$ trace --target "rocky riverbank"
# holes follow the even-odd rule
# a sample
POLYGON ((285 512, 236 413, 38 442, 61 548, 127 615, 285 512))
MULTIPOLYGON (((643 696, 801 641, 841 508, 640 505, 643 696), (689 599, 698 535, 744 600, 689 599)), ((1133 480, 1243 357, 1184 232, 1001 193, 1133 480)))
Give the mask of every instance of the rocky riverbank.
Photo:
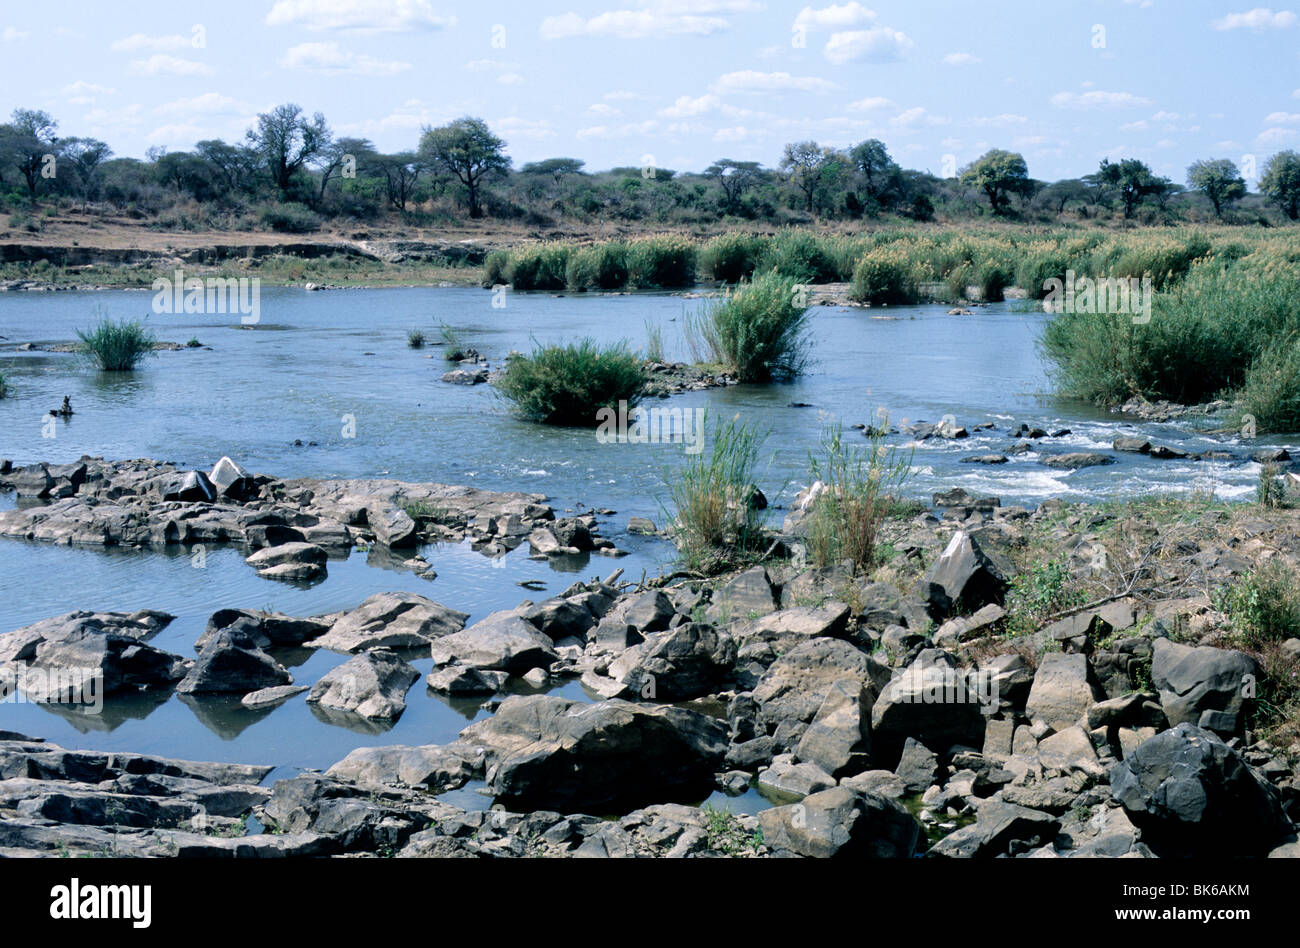
MULTIPOLYGON (((718 578, 672 575, 641 583, 593 580, 469 623, 455 605, 407 593, 380 593, 339 614, 305 617, 230 608, 213 613, 190 658, 148 644, 171 617, 157 613, 71 613, 0 635, 0 679, 29 685, 28 700, 57 700, 30 684, 91 663, 102 670, 105 701, 126 692, 239 695, 250 708, 301 700, 342 721, 393 719, 412 701, 478 696, 492 712, 445 745, 360 747, 328 769, 262 785, 274 760, 242 767, 63 749, 19 735, 0 734, 0 850, 7 854, 503 856, 867 856, 871 857, 1296 856, 1300 801, 1300 719, 1296 685, 1300 639, 1252 635, 1225 592, 1300 561, 1300 512, 1180 501, 1088 506, 1049 502, 1032 511, 952 490, 884 524, 882 565, 869 573, 806 565, 801 511, 790 511, 765 560, 718 578), (352 656, 304 692, 276 657, 278 649, 307 647, 352 656), (771 805, 751 817, 700 804, 701 800, 756 791, 771 805), (476 787, 494 808, 466 810, 440 795, 476 787), (577 679, 587 701, 546 693, 577 679), (433 658, 421 689, 411 659, 433 658)), ((5 470, 2 483, 34 504, 0 514, 0 534, 59 542, 145 546, 227 541, 278 555, 250 564, 269 571, 315 563, 299 546, 328 552, 359 541, 402 551, 426 537, 467 537, 486 552, 528 542, 539 557, 599 544, 590 518, 556 518, 541 496, 387 481, 282 480, 244 472, 225 460, 207 474, 153 462, 83 462, 5 470)))

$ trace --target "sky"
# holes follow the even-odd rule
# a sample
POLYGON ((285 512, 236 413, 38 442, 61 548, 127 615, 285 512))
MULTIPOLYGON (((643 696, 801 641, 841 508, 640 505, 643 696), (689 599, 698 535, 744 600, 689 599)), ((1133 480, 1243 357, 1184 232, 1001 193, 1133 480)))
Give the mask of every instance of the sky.
POLYGON ((1210 157, 1236 160, 1251 184, 1270 154, 1300 145, 1300 11, 1209 0, 888 0, 809 4, 756 0, 480 0, 222 0, 221 4, 151 0, 117 3, 47 1, 0 6, 0 116, 18 107, 46 109, 58 120, 60 134, 101 138, 120 156, 141 157, 153 146, 185 151, 204 138, 239 141, 258 113, 284 101, 324 114, 335 134, 370 138, 382 152, 413 150, 423 127, 474 114, 505 139, 515 166, 549 156, 580 157, 590 169, 646 165, 698 172, 720 157, 777 165, 785 142, 811 139, 836 148, 879 137, 900 164, 947 177, 994 146, 1023 153, 1033 177, 1049 181, 1092 172, 1102 158, 1138 157, 1180 183, 1190 162, 1210 157))

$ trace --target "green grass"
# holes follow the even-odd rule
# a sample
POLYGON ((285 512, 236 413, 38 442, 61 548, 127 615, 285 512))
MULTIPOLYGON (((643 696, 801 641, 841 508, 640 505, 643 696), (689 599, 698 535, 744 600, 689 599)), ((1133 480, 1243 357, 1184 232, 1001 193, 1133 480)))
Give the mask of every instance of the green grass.
POLYGON ((426 338, 423 332, 417 329, 413 329, 407 332, 407 341, 408 347, 415 349, 423 348, 426 342, 426 338))
POLYGON ((439 323, 439 336, 444 349, 444 359, 449 362, 461 361, 465 356, 465 351, 455 331, 445 323, 439 323))
POLYGON ((910 455, 904 459, 893 449, 886 448, 880 435, 870 439, 865 447, 855 448, 844 444, 842 426, 837 424, 823 431, 820 456, 810 455, 810 476, 814 482, 820 481, 827 489, 813 502, 806 524, 807 549, 811 560, 816 566, 823 567, 849 560, 859 569, 869 570, 881 561, 877 540, 881 524, 890 516, 894 505, 892 497, 902 486, 910 471, 910 455))
POLYGON ((663 288, 679 288, 693 286, 697 278, 697 248, 689 238, 677 235, 664 235, 638 239, 629 244, 627 257, 629 280, 633 286, 646 289, 663 288))
POLYGON ((875 305, 886 304, 904 304, 916 302, 919 297, 914 265, 894 248, 876 248, 864 254, 854 268, 851 284, 850 297, 855 300, 875 305))
POLYGON ((619 401, 626 401, 630 409, 639 399, 645 378, 639 359, 623 344, 601 347, 588 338, 574 344, 538 346, 531 355, 519 355, 510 359, 506 369, 495 383, 498 392, 513 402, 517 413, 527 420, 556 425, 594 427, 598 422, 597 414, 603 407, 617 410, 619 401))
POLYGON ((806 305, 801 305, 796 279, 771 271, 757 277, 750 283, 743 283, 727 298, 705 306, 698 315, 688 320, 688 337, 698 360, 720 365, 734 373, 740 382, 765 382, 791 379, 802 373, 807 365, 809 344, 807 336, 808 318, 806 305))
POLYGON ((1285 502, 1285 488, 1281 479, 1282 469, 1276 462, 1266 462, 1261 465, 1256 495, 1257 503, 1263 508, 1275 508, 1283 506, 1285 502))
POLYGON ((1072 574, 1067 563, 1061 560, 1049 560, 1035 565, 1013 578, 1006 599, 1007 617, 1005 626, 1011 635, 1031 634, 1047 623, 1052 616, 1076 606, 1082 605, 1086 600, 1077 579, 1072 574))
POLYGON ((3 373, 0 373, 0 400, 6 397, 8 393, 7 383, 3 373))
POLYGON ((662 325, 656 324, 647 319, 645 325, 647 339, 645 354, 648 361, 661 363, 666 362, 662 325))
POLYGON ((156 340, 140 321, 113 321, 106 318, 90 330, 78 330, 82 352, 94 360, 103 371, 132 371, 143 357, 151 353, 156 340))
POLYGON ((820 236, 801 230, 787 230, 781 232, 771 241, 761 259, 760 268, 764 270, 774 270, 800 283, 824 283, 835 282, 839 276, 839 266, 832 242, 820 236))
POLYGON ((567 265, 572 250, 567 245, 556 243, 542 243, 521 246, 510 252, 508 266, 509 283, 516 290, 565 290, 567 279, 567 265))
POLYGON ((752 277, 771 243, 771 238, 740 232, 729 232, 710 239, 701 247, 699 261, 701 270, 711 279, 728 283, 736 283, 752 277))
POLYGON ((706 823, 707 843, 710 850, 726 855, 738 855, 755 851, 765 844, 761 828, 750 833, 744 829, 736 815, 725 809, 715 807, 711 804, 707 804, 702 808, 706 823))
POLYGON ((752 556, 762 541, 763 512, 754 509, 750 502, 754 487, 759 448, 764 438, 752 425, 740 422, 738 416, 725 423, 714 423, 710 445, 697 455, 689 455, 681 469, 664 474, 670 506, 665 512, 670 524, 668 530, 688 567, 709 574, 719 572, 752 556))

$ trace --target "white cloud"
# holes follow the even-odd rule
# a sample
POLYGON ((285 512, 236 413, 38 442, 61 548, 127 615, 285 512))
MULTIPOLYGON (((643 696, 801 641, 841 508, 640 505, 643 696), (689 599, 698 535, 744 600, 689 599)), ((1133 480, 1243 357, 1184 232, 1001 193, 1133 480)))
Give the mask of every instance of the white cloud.
POLYGON ((1300 123, 1300 113, 1288 113, 1279 111, 1271 113, 1265 117, 1264 123, 1270 125, 1293 124, 1300 123))
POLYGON ((753 137, 755 133, 744 126, 735 126, 718 129, 714 134, 713 140, 720 143, 744 141, 753 137))
POLYGON ((1004 128, 1027 123, 1029 120, 1027 116, 1010 113, 1003 113, 993 116, 974 117, 963 123, 975 127, 985 127, 1004 128))
POLYGON ((889 120, 891 126, 902 128, 914 127, 918 125, 944 125, 949 124, 949 120, 939 116, 932 116, 925 108, 917 106, 906 110, 889 120))
POLYGON ((538 140, 554 137, 555 133, 548 121, 544 120, 533 120, 510 116, 497 119, 491 123, 492 130, 507 138, 520 139, 534 139, 538 140))
POLYGON ((101 96, 116 94, 116 90, 84 81, 79 80, 65 85, 60 91, 70 104, 77 105, 91 105, 101 96))
POLYGON ((960 66, 967 65, 975 65, 981 63, 982 59, 972 54, 964 52, 956 52, 945 55, 944 62, 950 65, 960 66))
POLYGON ((12 26, 6 26, 0 33, 0 38, 5 42, 14 42, 28 37, 31 35, 29 31, 22 31, 12 26))
POLYGON ((893 104, 891 100, 886 97, 868 97, 849 103, 846 108, 851 111, 871 111, 887 107, 893 104))
POLYGON ((277 0, 266 17, 266 24, 273 26, 297 26, 313 32, 336 30, 355 32, 401 32, 440 29, 456 24, 455 16, 443 17, 435 12, 428 0, 277 0))
POLYGON ((1138 6, 1143 9, 1149 8, 1154 5, 1154 0, 1122 0, 1127 5, 1133 5, 1138 6))
POLYGON ((145 60, 132 60, 128 69, 133 75, 156 76, 183 76, 212 75, 213 69, 205 64, 162 53, 158 53, 145 60))
POLYGON ((601 116, 615 116, 620 114, 620 110, 614 107, 604 103, 596 103, 589 106, 586 111, 591 114, 601 116))
POLYGON ((875 13, 856 2, 849 2, 841 5, 834 4, 821 9, 815 9, 811 6, 803 8, 796 17, 793 24, 794 28, 808 30, 835 29, 854 26, 876 19, 875 13))
POLYGON ((1121 130, 1126 131, 1145 131, 1149 129, 1149 123, 1145 120, 1137 120, 1133 122, 1126 123, 1120 126, 1121 130))
POLYGON ((169 35, 150 35, 142 33, 136 33, 124 38, 114 41, 110 47, 113 51, 124 52, 157 51, 180 50, 192 47, 192 37, 177 34, 169 35))
POLYGON ((776 72, 766 73, 750 70, 744 70, 724 74, 711 87, 712 91, 719 94, 754 93, 791 91, 818 92, 826 92, 836 88, 833 83, 816 77, 794 76, 786 72, 776 72))
POLYGON ((1051 104, 1059 108, 1082 109, 1102 109, 1138 107, 1152 104, 1151 100, 1133 95, 1127 92, 1111 92, 1096 90, 1092 90, 1081 93, 1061 92, 1051 96, 1051 104))
POLYGON ((498 70, 508 70, 512 71, 520 68, 520 64, 515 62, 507 62, 489 59, 480 59, 467 62, 465 66, 467 70, 480 72, 498 70))
POLYGON ((526 81, 524 76, 518 73, 504 73, 498 77, 497 82, 504 85, 517 85, 522 84, 526 81))
POLYGON ((1273 127, 1265 130, 1256 137, 1256 141, 1262 144, 1271 145, 1284 143, 1296 138, 1300 133, 1295 129, 1291 129, 1279 127, 1273 127))
POLYGON ((173 100, 157 106, 154 111, 160 114, 171 115, 215 114, 231 114, 255 112, 255 108, 225 95, 213 91, 201 95, 173 100))
POLYGON ((1245 28, 1254 30, 1279 29, 1288 28, 1296 23, 1297 17, 1293 12, 1287 11, 1274 12, 1269 8, 1255 8, 1247 12, 1230 14, 1211 23, 1215 30, 1224 31, 1245 28))
POLYGON ((674 105, 660 110, 659 114, 664 117, 679 118, 695 116, 716 110, 723 104, 717 95, 707 94, 696 98, 688 96, 681 96, 676 99, 674 105))
POLYGON ((729 28, 729 21, 721 17, 679 13, 660 12, 655 10, 619 10, 601 13, 587 19, 573 12, 544 18, 540 27, 540 36, 545 39, 558 39, 581 36, 612 36, 625 39, 659 37, 679 35, 707 35, 729 28))
POLYGON ((623 138, 650 135, 660 131, 658 120, 647 120, 639 123, 630 123, 620 126, 593 126, 580 129, 575 133, 577 138, 623 138))
POLYGON ((391 76, 411 69, 411 63, 375 59, 369 56, 342 49, 336 42, 298 44, 287 51, 278 64, 287 69, 302 69, 339 75, 391 76))
POLYGON ((823 51, 827 59, 835 65, 842 65, 852 62, 865 62, 880 63, 897 61, 914 46, 913 41, 903 33, 886 27, 877 27, 872 29, 832 33, 823 51))

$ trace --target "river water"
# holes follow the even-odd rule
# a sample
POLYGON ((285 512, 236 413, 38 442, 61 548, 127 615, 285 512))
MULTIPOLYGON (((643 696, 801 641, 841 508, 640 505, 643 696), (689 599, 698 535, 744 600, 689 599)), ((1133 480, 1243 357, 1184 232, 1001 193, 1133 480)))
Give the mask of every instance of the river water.
MULTIPOLYGON (((381 590, 416 591, 478 618, 622 566, 631 579, 670 563, 673 550, 661 540, 626 535, 629 515, 661 520, 665 481, 685 458, 681 444, 601 444, 590 430, 558 429, 517 421, 489 386, 447 385, 441 348, 410 349, 405 336, 415 328, 436 342, 443 323, 496 364, 510 351, 583 337, 644 346, 648 324, 661 328, 669 359, 689 359, 683 328, 700 301, 667 294, 587 295, 512 294, 496 309, 490 292, 469 288, 412 288, 310 292, 295 288, 263 288, 258 324, 246 327, 230 316, 153 315, 148 291, 0 294, 0 366, 11 394, 0 402, 0 454, 17 464, 72 461, 85 454, 116 458, 153 457, 207 470, 223 454, 254 470, 279 476, 384 477, 546 493, 558 511, 611 508, 600 529, 631 555, 567 563, 563 572, 527 558, 526 547, 495 563, 461 545, 441 544, 422 551, 440 575, 431 583, 360 552, 329 566, 328 580, 307 589, 258 578, 235 549, 209 551, 205 569, 193 569, 189 555, 75 549, 0 539, 0 632, 72 610, 162 609, 179 617, 152 644, 188 656, 210 613, 225 607, 267 608, 298 615, 338 612, 381 590), (99 317, 146 319, 160 339, 182 343, 197 337, 203 348, 158 353, 133 373, 99 373, 75 355, 17 348, 67 343, 99 317), (77 414, 50 426, 43 417, 67 395, 77 414), (519 588, 526 579, 546 583, 543 594, 519 588)), ((991 421, 996 427, 959 441, 890 439, 913 455, 907 494, 919 497, 953 486, 999 496, 1005 504, 1213 490, 1221 498, 1248 499, 1257 481, 1258 465, 1247 461, 1175 461, 1120 454, 1116 464, 1068 473, 1041 466, 1035 452, 998 466, 960 463, 968 455, 1002 452, 1013 443, 1008 430, 1020 424, 1072 433, 1038 443, 1038 452, 1108 451, 1116 435, 1135 435, 1190 451, 1248 449, 1233 438, 1181 423, 1138 423, 1054 398, 1034 342, 1046 315, 1006 302, 951 317, 943 306, 813 310, 811 371, 795 384, 733 387, 675 396, 666 404, 755 421, 767 430, 758 482, 777 505, 808 481, 808 459, 828 423, 871 423, 882 409, 894 424, 951 416, 969 428, 991 421)), ((276 776, 331 764, 359 745, 446 742, 483 712, 476 702, 450 703, 415 684, 404 716, 388 731, 349 729, 317 719, 300 697, 271 712, 248 712, 235 701, 110 701, 99 717, 13 701, 0 704, 0 726, 72 746, 279 765, 276 776)), ((281 656, 299 684, 311 684, 346 657, 307 651, 281 656)), ((1297 447, 1300 438, 1279 438, 1248 445, 1297 447)), ((584 698, 573 682, 559 693, 584 698)), ((15 502, 0 494, 0 510, 15 502)))

